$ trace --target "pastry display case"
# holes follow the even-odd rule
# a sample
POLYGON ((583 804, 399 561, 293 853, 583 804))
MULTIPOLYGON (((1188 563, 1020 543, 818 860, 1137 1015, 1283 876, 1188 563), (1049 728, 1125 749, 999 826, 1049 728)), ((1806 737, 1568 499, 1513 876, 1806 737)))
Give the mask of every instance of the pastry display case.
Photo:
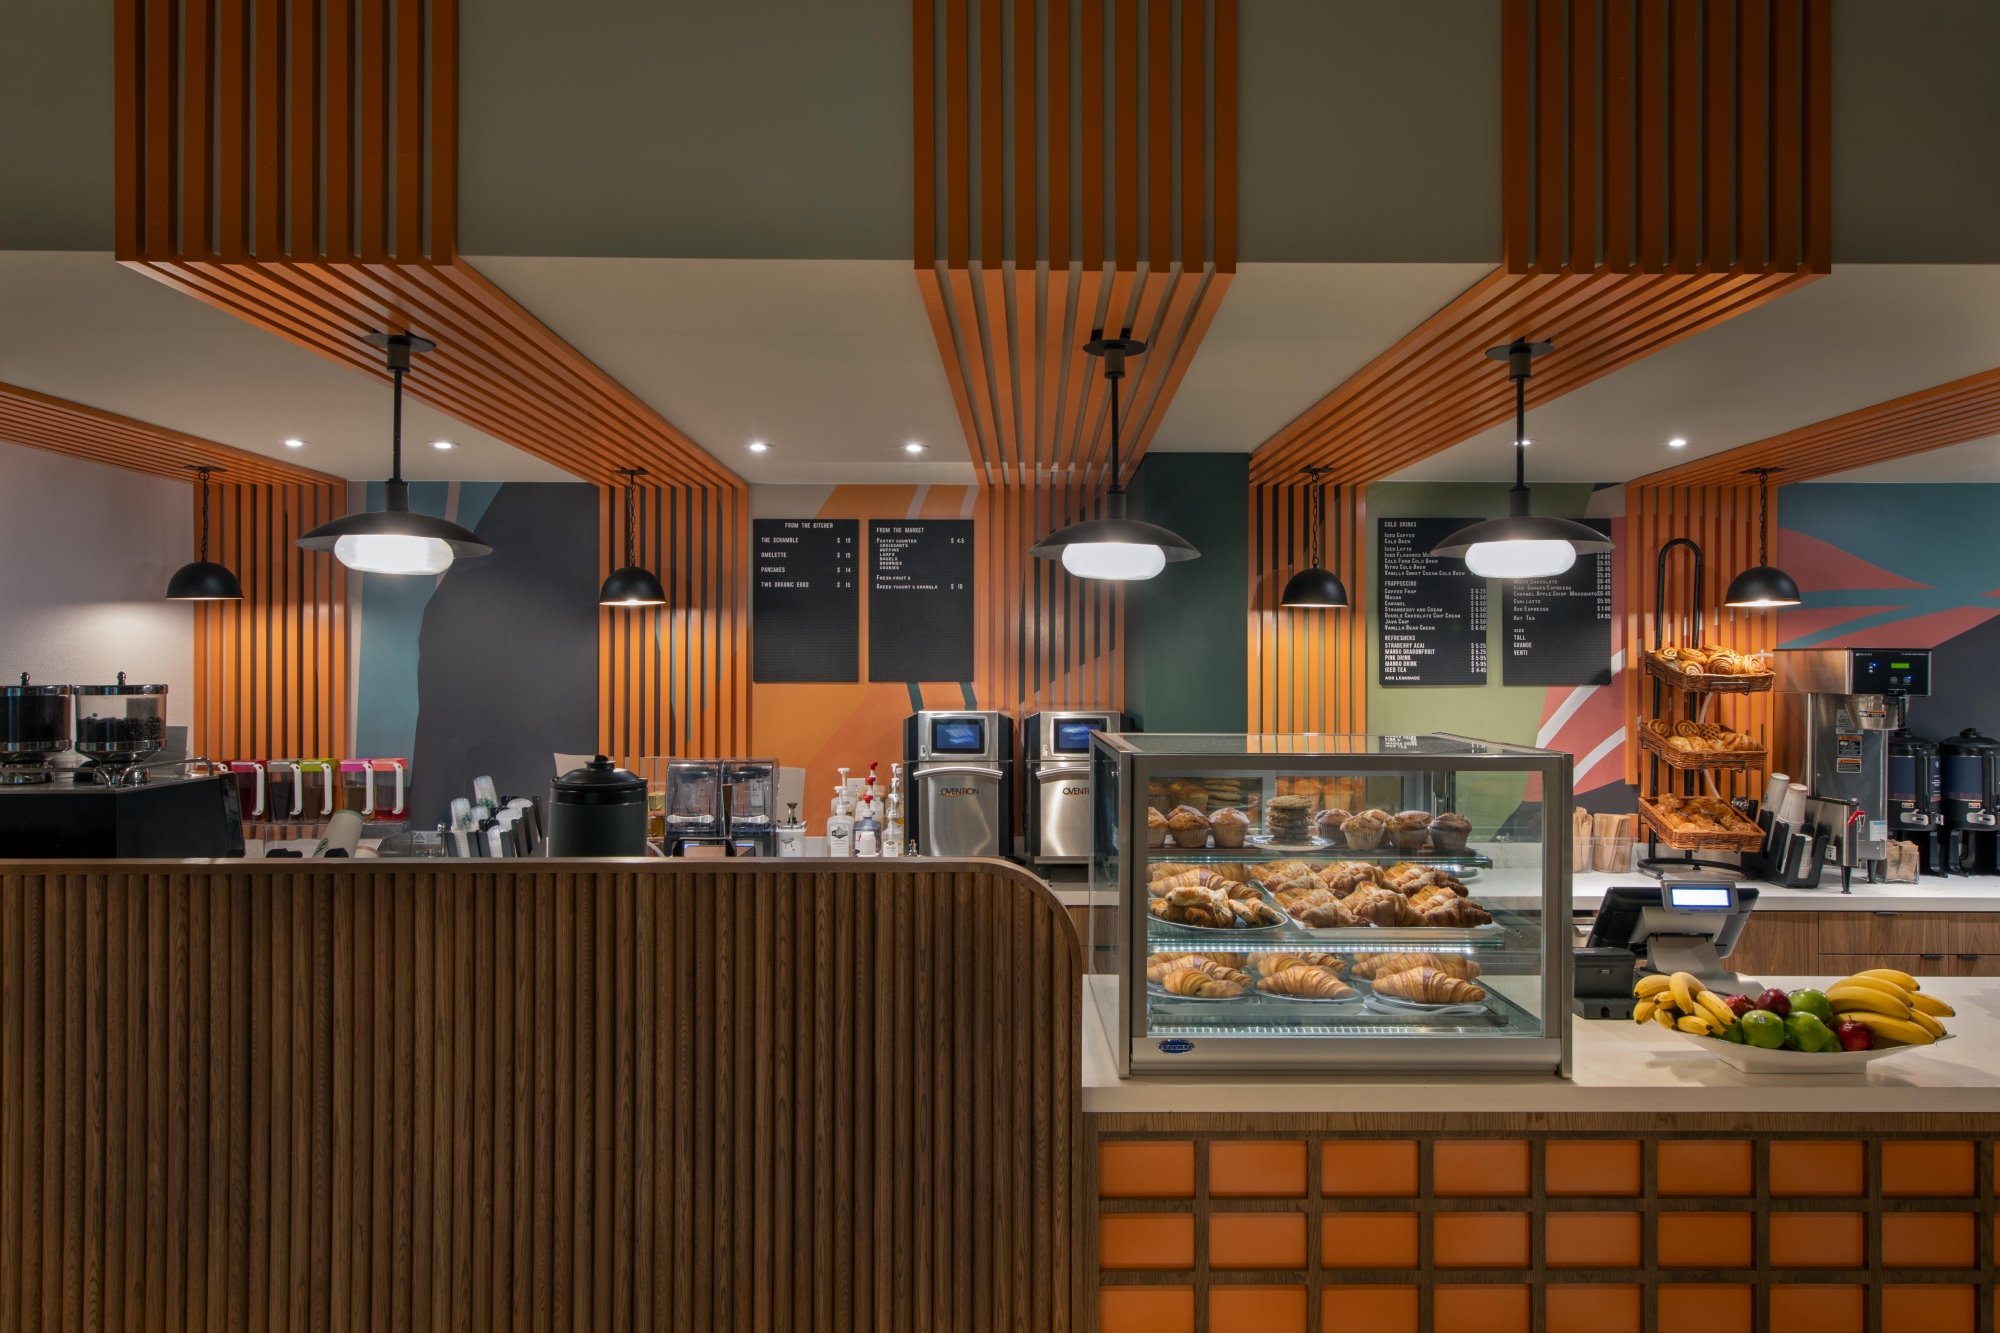
POLYGON ((1093 955, 1106 972, 1088 982, 1126 1075, 1169 1068, 1479 1070, 1568 1072, 1572 760, 1565 754, 1448 735, 1105 734, 1092 737, 1092 901, 1093 955))

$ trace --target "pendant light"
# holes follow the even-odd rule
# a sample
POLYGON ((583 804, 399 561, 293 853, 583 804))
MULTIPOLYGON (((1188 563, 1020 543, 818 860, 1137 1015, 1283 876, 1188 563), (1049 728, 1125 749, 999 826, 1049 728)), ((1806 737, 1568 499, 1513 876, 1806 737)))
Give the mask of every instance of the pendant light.
POLYGON ((488 555, 492 549, 470 530, 448 520, 408 510, 408 484, 401 478, 403 381, 414 353, 433 351, 436 343, 412 334, 369 333, 363 340, 383 350, 393 383, 392 470, 385 484, 385 510, 344 516, 314 528, 298 540, 297 545, 306 550, 332 552, 343 565, 358 572, 403 575, 435 575, 444 573, 456 558, 488 555))
POLYGON ((618 468, 618 474, 626 478, 624 548, 624 565, 612 572, 601 586, 599 605, 619 607, 640 607, 664 605, 667 599, 663 586, 655 574, 636 563, 634 549, 636 526, 636 478, 647 474, 645 468, 618 468))
POLYGON ((1736 608, 1776 608, 1800 605, 1803 599, 1797 582, 1783 570, 1769 563, 1768 538, 1769 477, 1782 468, 1760 467, 1746 470, 1746 474, 1759 477, 1760 499, 1758 532, 1760 537, 1760 563, 1739 573, 1731 582, 1725 595, 1724 605, 1736 608))
POLYGON ((1105 496, 1106 517, 1079 521, 1052 533, 1030 548, 1034 557, 1060 560, 1066 570, 1077 577, 1097 580, 1134 581, 1155 578, 1168 562, 1199 558, 1198 549, 1163 527, 1127 517, 1121 477, 1119 383, 1124 376, 1126 358, 1144 353, 1147 344, 1129 337, 1129 328, 1116 338, 1105 338, 1099 328, 1082 350, 1104 361, 1104 376, 1110 387, 1111 455, 1110 481, 1105 496))
POLYGON ((1478 522, 1453 534, 1432 551, 1437 556, 1463 557, 1470 572, 1485 578, 1518 579, 1555 576, 1569 569, 1579 554, 1597 554, 1613 550, 1613 543, 1603 534, 1583 524, 1567 519, 1531 514, 1530 493, 1525 481, 1525 390, 1533 359, 1553 349, 1550 342, 1517 341, 1487 350, 1487 357, 1507 363, 1515 392, 1515 484, 1509 494, 1509 515, 1504 518, 1478 522))
POLYGON ((1311 479, 1309 567, 1294 574, 1286 584, 1280 599, 1281 607, 1292 609, 1340 609, 1350 606, 1349 594, 1342 580, 1336 574, 1321 566, 1321 542, 1323 526, 1323 489, 1318 478, 1334 469, 1318 466, 1307 466, 1302 471, 1311 479))
POLYGON ((190 465, 190 470, 197 474, 201 502, 197 560, 181 566, 170 578, 165 594, 165 599, 187 601, 239 601, 244 597, 237 575, 224 565, 208 560, 209 514, 209 476, 221 468, 190 465))

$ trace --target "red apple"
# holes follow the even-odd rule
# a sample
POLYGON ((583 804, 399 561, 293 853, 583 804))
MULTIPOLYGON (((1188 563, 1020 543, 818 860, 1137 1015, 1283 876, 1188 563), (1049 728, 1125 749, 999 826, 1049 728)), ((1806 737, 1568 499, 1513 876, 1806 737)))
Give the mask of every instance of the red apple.
POLYGON ((1865 1051, 1873 1048, 1872 1032, 1861 1023, 1851 1020, 1844 1020, 1835 1025, 1834 1031, 1844 1051, 1865 1051))
POLYGON ((1736 1017, 1740 1018, 1755 1007, 1753 1000, 1748 996, 1740 993, 1726 996, 1723 1001, 1736 1017))
POLYGON ((1771 1012, 1782 1018, 1789 1016, 1791 1007, 1788 995, 1782 990, 1775 988, 1768 988, 1754 1001, 1754 1007, 1771 1012))

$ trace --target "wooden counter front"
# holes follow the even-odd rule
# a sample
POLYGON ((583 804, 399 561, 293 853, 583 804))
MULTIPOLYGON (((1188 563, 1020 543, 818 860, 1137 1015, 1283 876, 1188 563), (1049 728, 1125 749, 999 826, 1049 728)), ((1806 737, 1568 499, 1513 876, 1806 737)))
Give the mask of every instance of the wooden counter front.
POLYGON ((357 862, 0 864, 0 1329, 809 1328, 1064 1328, 1086 1326, 1076 942, 1045 885, 1004 863, 357 862))

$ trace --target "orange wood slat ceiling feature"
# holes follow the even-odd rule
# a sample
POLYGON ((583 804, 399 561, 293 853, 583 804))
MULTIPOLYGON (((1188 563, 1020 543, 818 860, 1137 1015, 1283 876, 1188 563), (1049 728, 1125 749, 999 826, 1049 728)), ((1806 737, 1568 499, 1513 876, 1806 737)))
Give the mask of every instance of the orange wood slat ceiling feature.
POLYGON ((0 440, 183 481, 192 481, 190 468, 210 466, 234 482, 258 482, 276 485, 306 485, 332 483, 335 479, 313 470, 17 386, 0 384, 0 440))
POLYGON ((1098 364, 1079 350, 1095 329, 1126 330, 1149 345, 1122 387, 1126 471, 1149 442, 1217 310, 1235 269, 1235 0, 1010 0, 974 7, 947 0, 914 0, 916 272, 974 464, 987 484, 1033 484, 1053 474, 1103 478, 1109 451, 1108 400, 1098 364))
POLYGON ((1367 624, 1362 612, 1369 574, 1364 488, 1299 478, 1295 480, 1252 484, 1250 499, 1250 580, 1247 654, 1250 692, 1245 727, 1257 732, 1341 734, 1365 730, 1369 672, 1367 624), (1304 611, 1283 609, 1278 602, 1289 576, 1308 566, 1311 540, 1311 495, 1314 485, 1322 488, 1325 531, 1321 541, 1323 565, 1343 579, 1353 605, 1347 610, 1304 611))
POLYGON ((120 260, 311 350, 381 376, 380 355, 358 340, 370 330, 411 331, 439 342, 407 378, 411 394, 454 417, 587 480, 609 484, 620 466, 645 466, 661 483, 728 488, 742 483, 728 470, 459 258, 455 249, 457 0, 118 0, 117 9, 116 247, 120 260))
POLYGON ((1040 486, 990 485, 979 490, 974 513, 981 534, 974 553, 981 596, 975 634, 975 695, 981 707, 1021 713, 1047 708, 1121 707, 1124 694, 1123 591, 1121 584, 1071 578, 1056 562, 1025 557, 1023 553, 1044 533, 1098 511, 1101 495, 1073 478, 1055 478, 1040 486))

